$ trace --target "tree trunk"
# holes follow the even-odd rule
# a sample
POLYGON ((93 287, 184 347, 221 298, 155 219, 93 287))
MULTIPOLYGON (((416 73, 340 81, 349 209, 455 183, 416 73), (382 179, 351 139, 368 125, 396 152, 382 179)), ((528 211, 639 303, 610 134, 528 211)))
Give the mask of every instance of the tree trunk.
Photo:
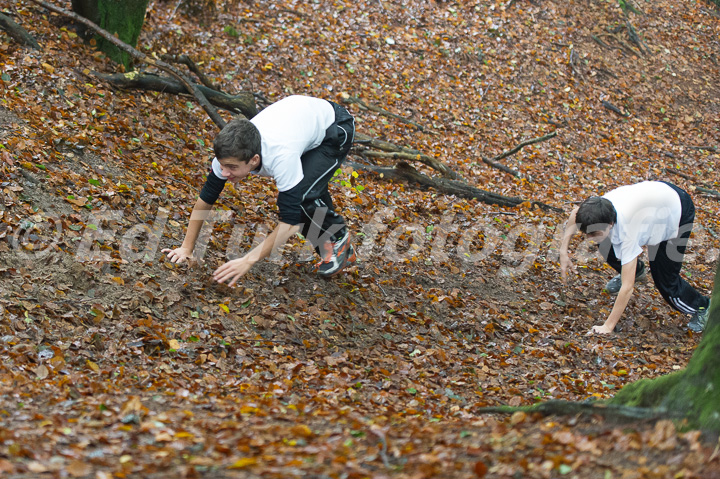
MULTIPOLYGON (((86 18, 112 34, 116 34, 120 40, 129 45, 135 47, 144 21, 148 0, 72 0, 72 8, 74 12, 86 18)), ((124 65, 127 72, 132 69, 133 60, 130 55, 100 36, 94 38, 98 48, 113 60, 124 65)))
POLYGON ((716 431, 720 431, 720 359, 720 267, 717 268, 708 321, 701 341, 684 370, 654 379, 643 379, 625 386, 609 403, 614 404, 640 407, 657 408, 671 413, 680 412, 687 418, 690 427, 716 431))

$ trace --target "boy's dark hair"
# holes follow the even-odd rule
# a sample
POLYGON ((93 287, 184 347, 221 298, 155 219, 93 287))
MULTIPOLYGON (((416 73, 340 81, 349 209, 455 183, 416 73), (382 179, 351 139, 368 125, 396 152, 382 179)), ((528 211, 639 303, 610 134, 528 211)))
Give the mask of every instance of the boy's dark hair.
POLYGON ((261 155, 261 138, 260 133, 254 124, 245 119, 236 118, 226 124, 225 126, 216 137, 213 144, 215 155, 217 159, 234 158, 242 162, 246 163, 256 154, 261 155))
POLYGON ((617 214, 615 209, 611 202, 606 198, 594 196, 587 199, 580 205, 576 214, 576 221, 579 225, 580 232, 587 233, 588 227, 595 225, 604 225, 615 224, 617 220, 617 214))

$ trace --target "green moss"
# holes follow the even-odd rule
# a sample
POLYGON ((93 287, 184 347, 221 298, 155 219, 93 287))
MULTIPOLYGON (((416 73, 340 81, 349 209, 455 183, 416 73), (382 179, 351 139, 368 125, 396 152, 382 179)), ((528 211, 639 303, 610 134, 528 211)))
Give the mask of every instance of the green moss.
MULTIPOLYGON (((149 0, 98 0, 98 13, 100 26, 111 34, 116 35, 120 40, 129 45, 135 47, 144 22, 144 18, 149 0)), ((132 69, 132 57, 127 53, 121 50, 113 44, 101 37, 97 37, 98 48, 105 53, 113 60, 124 65, 127 71, 132 69)))
POLYGON ((660 407, 666 397, 673 388, 681 381, 684 371, 678 371, 678 372, 653 379, 642 379, 627 385, 616 394, 609 402, 609 404, 622 405, 636 407, 660 407))

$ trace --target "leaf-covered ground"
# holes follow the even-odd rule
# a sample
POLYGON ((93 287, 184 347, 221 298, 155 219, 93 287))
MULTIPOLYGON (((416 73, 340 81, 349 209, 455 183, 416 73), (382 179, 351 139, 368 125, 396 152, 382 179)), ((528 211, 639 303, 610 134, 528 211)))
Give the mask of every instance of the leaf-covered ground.
MULTIPOLYGON (((82 42, 68 21, 25 0, 2 5, 2 10, 36 37, 44 51, 27 50, 0 34, 0 192, 0 475, 11 477, 333 477, 451 477, 706 478, 720 476, 715 440, 695 431, 678 432, 671 422, 620 424, 600 418, 482 415, 477 408, 489 405, 525 405, 548 399, 584 400, 609 397, 626 383, 683 368, 699 340, 648 283, 640 284, 615 334, 603 338, 585 334, 608 315, 614 299, 601 289, 612 273, 586 244, 577 241, 578 271, 566 287, 559 280, 556 242, 566 215, 525 207, 506 209, 420 190, 346 168, 332 187, 337 203, 353 229, 360 262, 330 282, 313 276, 308 247, 296 239, 278 256, 251 271, 235 290, 212 283, 211 272, 227 257, 245 252, 275 224, 274 185, 257 177, 225 193, 203 261, 188 267, 165 263, 158 248, 178 245, 209 161, 216 127, 190 98, 141 91, 118 91, 96 81, 90 71, 115 72, 118 68, 82 42)), ((254 90, 272 102, 290 94, 308 94, 342 102, 353 96, 414 122, 410 123, 347 103, 361 133, 433 154, 478 187, 570 210, 574 203, 617 186, 647 179, 670 180, 690 191, 698 208, 695 238, 683 274, 708 295, 720 246, 718 216, 720 124, 720 16, 705 2, 644 2, 626 16, 614 2, 586 1, 499 2, 323 1, 230 2, 191 16, 179 2, 152 2, 138 47, 147 54, 189 54, 224 91, 254 90), (524 141, 556 131, 558 135, 502 160, 520 179, 482 162, 524 141)))

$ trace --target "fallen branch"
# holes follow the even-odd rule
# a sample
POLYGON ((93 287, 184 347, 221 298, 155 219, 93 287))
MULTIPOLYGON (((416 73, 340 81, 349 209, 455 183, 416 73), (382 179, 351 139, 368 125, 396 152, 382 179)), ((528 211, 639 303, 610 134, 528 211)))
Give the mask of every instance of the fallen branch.
POLYGON ((685 179, 689 180, 693 180, 695 179, 691 176, 687 174, 667 168, 663 168, 663 170, 661 171, 674 175, 679 176, 685 179))
MULTIPOLYGON (((433 188, 441 193, 468 199, 475 199, 485 203, 509 207, 516 207, 528 201, 518 197, 510 197, 477 188, 464 182, 442 178, 431 178, 419 172, 406 162, 401 161, 394 167, 379 167, 352 162, 348 164, 359 170, 364 170, 373 172, 384 178, 403 181, 410 183, 416 183, 425 188, 433 188)), ((530 201, 531 205, 562 213, 562 209, 536 201, 530 201)))
POLYGON ((187 55, 163 55, 162 58, 169 63, 177 63, 186 65, 190 71, 195 74, 203 85, 220 93, 221 90, 215 86, 212 82, 199 68, 195 62, 187 55))
POLYGON ((423 126, 413 121, 396 114, 390 112, 380 107, 374 105, 368 104, 356 97, 349 96, 349 97, 343 99, 345 103, 353 104, 358 104, 361 108, 379 113, 386 116, 393 118, 408 124, 415 126, 418 130, 423 131, 426 129, 423 126))
POLYGON ((0 13, 0 28, 8 33, 8 35, 21 45, 38 50, 42 50, 40 46, 33 36, 8 16, 4 14, 0 13))
MULTIPOLYGON (((160 76, 153 74, 135 72, 125 73, 107 74, 91 71, 90 75, 120 89, 139 89, 174 94, 185 94, 189 93, 184 85, 173 78, 160 76)), ((211 89, 202 85, 196 87, 202 92, 209 102, 215 106, 234 113, 241 113, 247 118, 251 118, 257 114, 257 110, 253 93, 243 92, 237 95, 231 95, 211 89)))
POLYGON ((704 151, 718 152, 718 147, 714 146, 687 146, 687 148, 704 151))
POLYGON ((488 165, 517 177, 520 179, 521 175, 519 172, 499 163, 486 158, 483 156, 481 156, 481 160, 488 165))
POLYGON ((603 107, 604 107, 623 117, 628 117, 629 115, 623 112, 617 107, 611 103, 607 101, 603 100, 601 103, 603 107))
POLYGON ((33 2, 51 11, 68 17, 91 28, 99 35, 123 51, 124 51, 136 59, 156 67, 167 72, 176 78, 185 86, 188 91, 193 93, 198 102, 208 114, 215 124, 220 128, 224 127, 226 123, 195 84, 192 83, 187 77, 174 67, 160 60, 155 59, 141 52, 120 40, 88 19, 72 12, 40 0, 30 0, 33 2))
POLYGON ((418 161, 440 172, 443 176, 453 179, 460 179, 461 177, 449 167, 437 159, 413 149, 401 147, 391 143, 375 139, 356 132, 354 143, 371 147, 382 151, 364 150, 355 152, 362 156, 374 158, 380 158, 413 161, 418 161))
POLYGON ((720 192, 710 189, 702 187, 697 186, 696 189, 701 192, 714 197, 719 198, 720 198, 720 192))

